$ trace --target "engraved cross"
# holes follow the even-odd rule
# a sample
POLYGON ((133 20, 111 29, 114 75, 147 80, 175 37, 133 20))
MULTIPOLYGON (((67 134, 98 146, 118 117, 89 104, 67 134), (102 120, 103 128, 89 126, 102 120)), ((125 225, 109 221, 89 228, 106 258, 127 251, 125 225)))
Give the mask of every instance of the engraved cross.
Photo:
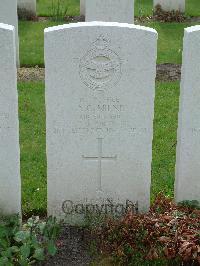
POLYGON ((102 191, 102 162, 103 160, 107 160, 116 161, 117 157, 117 155, 109 157, 103 156, 102 148, 103 144, 103 139, 101 138, 96 139, 98 140, 98 156, 90 157, 84 156, 83 154, 82 158, 85 160, 97 161, 98 163, 98 190, 101 191, 102 191))

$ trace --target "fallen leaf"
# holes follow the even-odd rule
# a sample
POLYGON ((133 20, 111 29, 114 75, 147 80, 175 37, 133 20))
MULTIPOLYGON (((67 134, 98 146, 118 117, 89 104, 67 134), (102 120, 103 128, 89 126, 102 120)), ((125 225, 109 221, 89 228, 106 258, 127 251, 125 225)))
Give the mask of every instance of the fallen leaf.
POLYGON ((161 243, 166 243, 171 241, 171 238, 169 237, 163 236, 158 239, 161 243))

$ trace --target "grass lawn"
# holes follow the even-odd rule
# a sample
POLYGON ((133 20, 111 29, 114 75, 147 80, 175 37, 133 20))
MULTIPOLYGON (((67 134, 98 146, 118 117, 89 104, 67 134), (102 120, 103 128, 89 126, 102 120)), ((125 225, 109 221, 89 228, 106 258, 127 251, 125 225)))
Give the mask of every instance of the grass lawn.
POLYGON ((23 212, 36 215, 38 213, 45 213, 46 209, 46 169, 45 136, 45 120, 44 87, 43 83, 21 83, 17 86, 19 87, 19 109, 20 131, 21 162, 22 190, 22 198, 23 212))
POLYGON ((198 0, 186 0, 186 15, 189 16, 200 16, 200 1, 198 0))
POLYGON ((149 22, 151 23, 147 23, 144 25, 155 29, 158 33, 158 48, 157 63, 161 64, 162 63, 173 63, 180 64, 182 60, 182 48, 183 42, 184 28, 189 27, 196 24, 188 23, 169 23, 149 22))
MULTIPOLYGON (((33 213, 35 214, 45 214, 46 210, 46 163, 45 140, 45 123, 44 84, 42 83, 18 83, 19 95, 19 107, 20 129, 21 161, 22 190, 23 194, 23 212, 29 215, 33 213)), ((152 176, 152 200, 158 192, 162 190, 165 194, 173 196, 175 156, 176 140, 177 117, 178 109, 179 84, 174 82, 169 83, 157 83, 156 92, 155 112, 154 131, 153 153, 152 176)))
POLYGON ((153 12, 153 0, 135 0, 134 15, 137 16, 151 16, 153 12))
POLYGON ((34 65, 43 66, 44 64, 44 30, 46 27, 50 27, 56 25, 56 23, 54 22, 36 22, 38 23, 32 22, 20 21, 19 24, 20 46, 20 60, 21 66, 36 66, 34 65))
MULTIPOLYGON (((153 4, 153 0, 135 0, 135 16, 148 16, 152 15, 153 4)), ((38 15, 43 16, 51 16, 52 14, 52 4, 53 2, 55 7, 58 0, 37 0, 37 9, 38 15)), ((79 15, 80 11, 80 4, 79 0, 61 0, 62 2, 62 6, 63 8, 67 7, 68 8, 67 13, 68 11, 68 15, 79 15)), ((189 16, 200 16, 200 4, 199 0, 186 0, 186 15, 189 16)))
POLYGON ((174 192, 174 186, 175 164, 176 144, 178 120, 179 100, 179 82, 170 82, 166 83, 158 82, 156 88, 155 110, 154 121, 154 132, 153 151, 152 174, 152 199, 154 199, 158 192, 163 191, 167 195, 173 196, 174 192))
MULTIPOLYGON (((44 28, 64 23, 60 22, 32 22, 20 21, 19 25, 20 45, 20 61, 22 66, 32 66, 36 65, 43 66, 44 64, 44 28)), ((196 24, 192 23, 167 23, 151 22, 144 25, 146 26, 154 28, 158 31, 159 40, 158 38, 158 63, 181 63, 182 53, 182 48, 184 28, 188 27, 196 24)))
MULTIPOLYGON (((52 16, 53 14, 53 9, 58 6, 55 4, 58 3, 58 0, 37 0, 37 12, 39 16, 52 16)), ((78 0, 61 0, 61 9, 59 10, 65 10, 67 7, 67 13, 68 15, 77 16, 80 14, 80 1, 78 0)))

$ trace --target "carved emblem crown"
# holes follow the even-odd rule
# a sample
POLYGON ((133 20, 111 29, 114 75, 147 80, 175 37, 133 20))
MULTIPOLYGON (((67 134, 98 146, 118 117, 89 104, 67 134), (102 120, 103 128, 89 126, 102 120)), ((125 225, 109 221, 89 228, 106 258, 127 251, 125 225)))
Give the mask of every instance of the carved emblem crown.
POLYGON ((96 46, 96 48, 100 49, 104 49, 108 47, 109 45, 109 41, 102 35, 100 35, 94 43, 94 46, 96 46))

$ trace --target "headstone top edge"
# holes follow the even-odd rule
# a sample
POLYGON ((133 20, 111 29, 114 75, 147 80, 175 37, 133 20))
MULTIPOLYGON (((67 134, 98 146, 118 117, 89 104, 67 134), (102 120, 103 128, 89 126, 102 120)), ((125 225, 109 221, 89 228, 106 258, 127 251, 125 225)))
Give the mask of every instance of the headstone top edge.
POLYGON ((15 30, 14 26, 3 23, 0 23, 0 29, 3 29, 13 31, 15 30))
POLYGON ((46 28, 44 31, 45 35, 47 33, 64 30, 65 29, 77 28, 86 27, 96 27, 101 26, 125 28, 133 29, 138 30, 142 30, 144 31, 153 33, 157 35, 158 34, 156 30, 152 28, 138 25, 125 23, 113 22, 105 22, 97 21, 94 21, 90 22, 84 22, 65 24, 46 28))
POLYGON ((200 25, 197 25, 193 26, 185 28, 185 32, 188 33, 190 33, 200 31, 200 25))

